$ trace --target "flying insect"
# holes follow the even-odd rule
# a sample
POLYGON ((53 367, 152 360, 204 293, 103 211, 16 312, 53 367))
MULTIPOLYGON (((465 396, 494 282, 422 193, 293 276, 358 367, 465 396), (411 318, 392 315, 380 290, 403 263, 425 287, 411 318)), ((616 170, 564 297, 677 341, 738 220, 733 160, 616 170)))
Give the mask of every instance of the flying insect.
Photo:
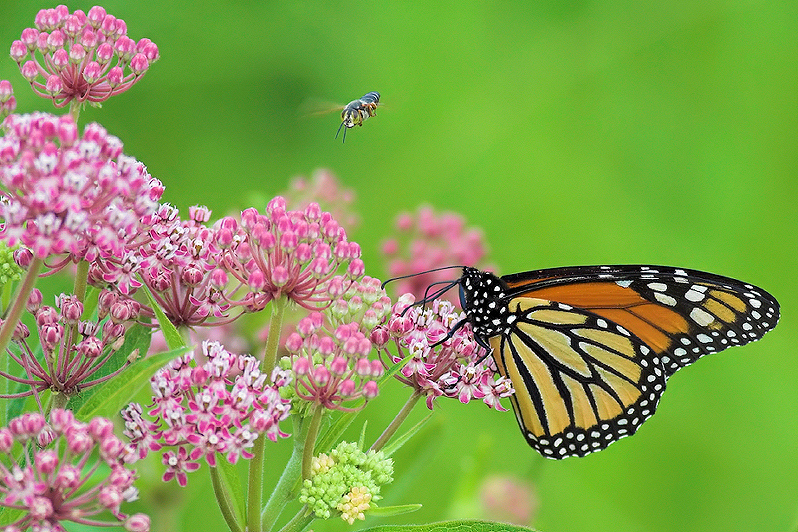
POLYGON ((363 122, 370 117, 376 116, 376 110, 379 104, 380 96, 378 92, 373 91, 366 94, 359 99, 352 101, 345 106, 341 113, 342 122, 336 134, 336 140, 340 132, 342 127, 346 126, 342 142, 345 142, 346 134, 346 130, 355 126, 362 126, 363 122))

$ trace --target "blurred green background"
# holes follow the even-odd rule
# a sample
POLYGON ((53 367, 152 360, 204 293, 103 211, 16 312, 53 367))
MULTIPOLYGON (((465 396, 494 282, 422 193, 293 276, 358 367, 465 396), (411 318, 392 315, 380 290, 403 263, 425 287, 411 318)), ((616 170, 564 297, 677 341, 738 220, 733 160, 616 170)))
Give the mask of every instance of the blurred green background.
MULTIPOLYGON (((205 203, 218 215, 248 206, 253 193, 267 198, 286 189, 289 178, 325 166, 356 191, 362 225, 349 236, 362 245, 368 274, 385 277, 378 246, 391 232, 395 214, 423 203, 464 214, 471 225, 483 227, 500 274, 554 266, 607 263, 668 264, 706 270, 756 283, 773 293, 783 305, 781 325, 761 342, 707 358, 672 378, 657 415, 636 435, 586 458, 547 462, 526 446, 511 413, 500 414, 481 405, 441 401, 426 434, 396 455, 397 482, 386 490, 384 504, 424 503, 422 511, 388 521, 405 523, 464 517, 488 517, 475 494, 486 474, 512 474, 533 483, 540 504, 532 524, 544 532, 794 531, 798 523, 798 372, 795 272, 798 268, 798 3, 738 0, 697 2, 570 1, 514 2, 250 2, 209 3, 183 1, 105 2, 108 12, 127 21, 129 37, 153 39, 162 57, 131 91, 81 115, 81 121, 100 121, 166 185, 165 199, 182 208, 205 203), (383 95, 379 116, 350 131, 345 145, 333 139, 340 116, 302 117, 299 108, 307 98, 347 103, 374 89, 383 95)), ((204 467, 173 503, 183 505, 173 530, 223 530, 204 467)), ((0 42, 9 47, 44 5, 29 1, 3 0, 0 42)), ((405 392, 396 384, 368 407, 369 439, 374 439, 404 401, 405 392)), ((0 62, 0 78, 14 82, 20 112, 53 109, 46 101, 32 96, 10 58, 0 62)), ((277 475, 291 444, 282 440, 269 463, 277 475)), ((313 530, 348 530, 341 522, 315 522, 313 530)), ((69 8, 88 10, 92 2, 71 2, 69 8)), ((412 420, 426 414, 420 405, 412 420)))

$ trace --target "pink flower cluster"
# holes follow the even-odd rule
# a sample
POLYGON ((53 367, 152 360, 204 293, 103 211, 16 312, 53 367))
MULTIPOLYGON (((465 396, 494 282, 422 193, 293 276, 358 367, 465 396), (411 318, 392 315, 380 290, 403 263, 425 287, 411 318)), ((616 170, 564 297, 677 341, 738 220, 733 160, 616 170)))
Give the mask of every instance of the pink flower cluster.
MULTIPOLYGON (((415 275, 436 268, 451 266, 478 266, 484 259, 487 251, 482 232, 478 229, 466 228, 463 216, 451 212, 437 213, 429 206, 422 206, 415 214, 403 213, 396 219, 395 228, 400 237, 388 240, 383 245, 383 254, 388 260, 388 272, 391 277, 410 276, 395 281, 397 294, 410 293, 420 298, 424 295, 426 289, 436 283, 451 280, 450 270, 444 270, 415 275)), ((455 305, 460 302, 453 299, 455 305)))
POLYGON ((62 267, 70 260, 110 258, 122 256, 140 234, 141 219, 156 211, 164 186, 148 174, 142 163, 122 154, 122 142, 97 124, 88 124, 81 138, 72 117, 36 113, 29 115, 11 115, 2 123, 6 133, 0 140, 0 183, 3 200, 0 204, 0 216, 5 221, 0 236, 10 247, 19 242, 30 248, 37 259, 68 252, 68 258, 54 267, 62 267))
POLYGON ((126 36, 127 28, 124 21, 106 13, 105 9, 99 6, 92 7, 87 14, 80 10, 70 14, 66 6, 60 4, 57 8, 40 10, 35 19, 35 28, 26 28, 22 33, 20 39, 13 42, 10 51, 11 58, 19 65, 22 76, 27 80, 38 95, 52 99, 56 107, 62 107, 73 101, 98 103, 127 90, 139 81, 159 55, 157 46, 148 39, 142 39, 136 42, 126 36))
POLYGON ((33 348, 26 342, 29 335, 27 327, 21 321, 16 327, 13 339, 20 349, 18 354, 10 350, 7 355, 26 371, 23 377, 0 371, 0 376, 30 387, 30 389, 13 395, 2 395, 0 398, 22 397, 37 394, 47 389, 71 396, 86 388, 109 380, 126 368, 132 360, 127 361, 117 369, 97 378, 91 379, 109 360, 123 344, 128 326, 138 317, 139 304, 132 300, 119 300, 115 294, 108 292, 101 294, 97 321, 80 320, 85 306, 73 295, 61 295, 56 300, 56 307, 42 306, 42 293, 35 288, 28 300, 27 309, 34 316, 38 334, 38 343, 33 348), (44 356, 39 358, 35 353, 40 349, 44 356), (110 319, 103 321, 107 315, 110 319))
POLYGON ((473 398, 483 400, 487 406, 504 411, 499 399, 510 396, 514 392, 511 381, 503 377, 495 378, 495 366, 484 349, 479 346, 473 338, 469 324, 455 328, 465 317, 463 313, 457 312, 454 306, 446 300, 435 300, 430 308, 415 307, 413 295, 405 294, 399 298, 386 325, 375 328, 371 335, 372 340, 378 349, 386 368, 408 356, 412 357, 397 375, 397 379, 425 395, 428 408, 432 410, 434 398, 441 396, 456 398, 462 403, 467 403, 473 398), (390 342, 396 346, 397 354, 391 355, 387 348, 390 342))
POLYGON ((203 355, 207 361, 200 365, 191 364, 195 356, 192 352, 172 361, 151 378, 153 404, 148 413, 154 421, 144 418, 141 405, 132 402, 122 413, 125 426, 124 434, 131 440, 139 458, 145 457, 149 451, 157 451, 165 447, 173 448, 163 454, 163 462, 167 468, 163 478, 165 482, 175 478, 182 487, 187 484, 187 473, 200 467, 199 460, 203 458, 210 466, 215 467, 218 455, 224 455, 229 462, 235 464, 240 457, 253 458, 250 449, 259 435, 264 435, 274 442, 278 436, 286 437, 277 424, 288 417, 291 402, 281 397, 278 388, 289 383, 290 378, 287 372, 276 369, 268 383, 267 376, 260 372, 258 360, 251 356, 229 353, 220 343, 204 342, 202 346, 203 355))
POLYGON ((332 333, 328 334, 324 329, 324 315, 315 311, 298 322, 296 332, 289 336, 285 343, 295 377, 294 387, 297 395, 300 399, 320 405, 328 409, 348 411, 354 410, 344 404, 362 398, 368 400, 374 398, 378 393, 377 380, 385 372, 380 361, 367 359, 372 347, 371 342, 364 333, 359 330, 360 324, 355 322, 338 325, 332 333))
MULTIPOLYGON (((215 243, 216 230, 205 225, 211 213, 207 208, 195 206, 189 209, 190 220, 182 220, 174 207, 165 204, 143 221, 150 230, 137 247, 128 250, 121 261, 91 266, 90 277, 92 284, 112 283, 122 294, 131 295, 141 286, 140 277, 171 322, 177 326, 200 326, 210 317, 222 318, 228 306, 221 291, 211 283, 211 272, 216 267, 219 250, 215 243)), ((147 308, 149 316, 154 314, 147 308)))
POLYGON ((321 210, 318 204, 312 203, 300 211, 288 211, 284 197, 278 196, 270 201, 264 215, 251 208, 242 212, 240 222, 230 216, 219 221, 216 243, 222 251, 221 268, 223 272, 214 280, 219 287, 227 285, 229 273, 235 282, 249 290, 244 297, 231 303, 254 311, 262 309, 271 301, 284 296, 306 309, 313 310, 329 305, 331 298, 326 289, 327 284, 342 266, 346 266, 346 276, 350 279, 357 279, 363 276, 364 270, 360 246, 347 240, 346 232, 330 214, 321 210))
POLYGON ((149 518, 142 514, 128 516, 120 511, 121 503, 137 500, 138 493, 133 484, 137 474, 124 466, 130 457, 130 449, 113 434, 113 422, 97 416, 88 423, 78 422, 70 411, 56 409, 51 412, 49 425, 41 414, 25 414, 10 421, 7 427, 0 427, 0 506, 20 511, 22 515, 3 529, 9 532, 27 530, 66 530, 61 523, 68 521, 89 526, 107 526, 122 524, 129 530, 149 531, 149 518), (116 519, 117 523, 96 518, 109 513, 116 519))

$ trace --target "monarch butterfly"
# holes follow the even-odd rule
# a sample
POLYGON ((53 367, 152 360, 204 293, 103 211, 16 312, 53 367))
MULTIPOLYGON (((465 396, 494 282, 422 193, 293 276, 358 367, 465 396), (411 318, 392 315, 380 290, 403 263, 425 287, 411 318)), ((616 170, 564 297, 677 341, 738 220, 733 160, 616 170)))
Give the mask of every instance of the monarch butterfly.
POLYGON ((705 355, 759 339, 777 324, 780 306, 773 296, 758 287, 730 278, 694 270, 659 266, 621 265, 544 269, 500 277, 466 266, 459 281, 460 299, 467 318, 455 328, 470 322, 476 341, 490 351, 500 373, 511 380, 517 393, 510 397, 518 423, 529 445, 544 456, 557 459, 599 451, 623 437, 631 435, 654 413, 669 376, 705 355))

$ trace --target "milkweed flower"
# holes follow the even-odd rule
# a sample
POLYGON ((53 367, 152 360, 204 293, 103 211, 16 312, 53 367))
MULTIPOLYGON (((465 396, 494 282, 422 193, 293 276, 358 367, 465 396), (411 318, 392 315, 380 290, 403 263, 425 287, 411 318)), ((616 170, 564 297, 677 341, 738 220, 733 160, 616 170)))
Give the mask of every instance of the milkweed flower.
POLYGON ((253 458, 250 451, 256 439, 262 435, 273 441, 288 435, 279 430, 279 423, 289 415, 290 401, 281 397, 277 388, 289 384, 290 374, 277 368, 270 377, 260 372, 260 362, 252 356, 229 353, 220 343, 205 341, 202 345, 202 353, 207 361, 201 365, 195 365, 193 352, 173 360, 151 378, 152 404, 145 417, 140 404, 132 403, 121 413, 125 424, 124 434, 131 440, 136 456, 141 459, 151 451, 168 449, 163 455, 163 463, 167 468, 162 480, 176 479, 181 486, 187 485, 187 473, 199 469, 202 458, 212 467, 216 466, 218 457, 223 456, 233 465, 241 458, 253 458))
POLYGON ((100 296, 99 314, 96 320, 80 320, 84 310, 83 304, 73 295, 62 294, 57 298, 55 307, 42 305, 42 294, 35 288, 28 299, 27 309, 35 319, 38 343, 32 346, 28 342, 29 333, 27 327, 21 322, 17 325, 12 338, 19 348, 18 352, 8 348, 7 355, 24 369, 24 377, 0 371, 0 376, 30 388, 14 394, 0 396, 6 398, 31 396, 49 390, 71 396, 88 387, 102 383, 116 376, 131 364, 139 353, 135 352, 115 368, 100 376, 94 376, 108 363, 123 344, 127 329, 138 318, 139 304, 131 299, 111 302, 104 295, 100 296))
POLYGON ((374 329, 371 336, 383 362, 387 368, 410 355, 410 359, 396 375, 397 379, 425 396, 428 409, 432 409, 434 399, 441 396, 456 398, 462 403, 467 403, 472 399, 481 399, 489 407, 504 411, 499 399, 512 395, 514 391, 510 380, 503 377, 495 378, 496 370, 492 360, 484 349, 474 340, 469 323, 459 326, 465 317, 463 313, 456 310, 453 304, 445 300, 435 300, 429 309, 413 305, 414 297, 410 294, 405 294, 399 298, 387 323, 374 329), (396 349, 396 354, 390 354, 388 347, 391 343, 396 349))
POLYGON ((262 310, 270 301, 284 297, 309 311, 330 305, 331 298, 326 289, 327 284, 337 273, 339 269, 345 267, 347 280, 358 280, 364 273, 360 245, 347 240, 346 232, 332 216, 313 203, 300 211, 288 211, 284 197, 276 197, 269 202, 265 214, 259 214, 255 208, 242 211, 240 224, 233 216, 222 219, 218 225, 217 243, 222 250, 222 261, 218 275, 218 284, 234 283, 246 292, 241 298, 228 301, 233 305, 241 306, 250 311, 262 310))
POLYGON ((129 530, 149 531, 149 518, 142 514, 130 516, 121 511, 122 503, 137 500, 138 492, 133 483, 137 477, 135 471, 126 467, 131 450, 113 434, 113 422, 99 416, 86 423, 78 422, 70 411, 55 409, 51 412, 49 424, 39 413, 28 413, 11 420, 7 427, 0 428, 0 490, 3 494, 0 506, 18 511, 22 515, 3 530, 65 530, 63 523, 70 521, 89 526, 104 526, 123 525, 129 530), (109 515, 118 522, 102 518, 109 515))
POLYGON ((148 39, 144 38, 136 42, 127 36, 127 27, 125 21, 107 13, 103 7, 95 6, 86 13, 80 10, 70 13, 66 6, 60 5, 53 9, 41 9, 35 17, 35 27, 23 29, 20 39, 13 42, 10 51, 11 58, 16 61, 23 76, 39 96, 51 99, 57 108, 61 108, 73 101, 98 103, 127 90, 139 81, 159 56, 158 47, 148 39))
MULTIPOLYGON (((222 292, 225 287, 216 285, 213 281, 213 272, 217 265, 219 250, 215 242, 216 228, 206 226, 212 212, 207 207, 197 206, 189 208, 189 220, 181 219, 176 208, 163 203, 156 211, 143 220, 149 231, 139 239, 139 245, 127 251, 122 261, 105 263, 103 267, 98 266, 91 269, 89 277, 92 284, 103 286, 109 283, 125 296, 131 296, 143 285, 147 286, 156 302, 174 325, 192 327, 205 324, 208 319, 215 318, 213 325, 221 325, 234 320, 238 315, 230 317, 225 312, 229 307, 222 292)), ((145 307, 144 312, 149 318, 155 315, 153 309, 145 307)))
POLYGON ((54 269, 62 268, 70 261, 108 259, 124 256, 127 250, 145 230, 141 220, 155 211, 163 191, 163 185, 149 174, 143 164, 123 154, 121 141, 97 124, 88 124, 81 137, 72 117, 36 113, 28 115, 9 115, 2 124, 6 134, 0 140, 0 216, 4 221, 0 236, 10 247, 21 241, 39 259, 61 254, 68 254, 65 259, 47 264, 54 269))
POLYGON ((315 312, 299 321, 295 331, 285 340, 285 347, 289 354, 282 366, 289 364, 294 376, 293 388, 296 398, 334 410, 352 411, 357 409, 346 404, 358 399, 370 400, 378 394, 377 380, 384 372, 381 362, 367 358, 372 348, 371 342, 356 322, 340 324, 330 334, 325 330, 323 313, 315 312))
POLYGON ((303 481, 299 499, 318 518, 327 519, 336 514, 351 525, 356 520, 364 520, 366 512, 375 507, 374 501, 379 500, 381 487, 393 481, 393 461, 381 451, 362 452, 355 443, 342 442, 328 454, 322 453, 312 459, 310 478, 303 481))
MULTIPOLYGON (((482 231, 475 228, 467 228, 464 219, 461 215, 451 212, 436 213, 430 206, 422 206, 414 213, 405 212, 398 216, 395 223, 396 237, 383 242, 382 252, 388 263, 387 267, 390 277, 411 276, 404 279, 397 279, 394 283, 398 294, 410 293, 417 297, 422 297, 428 287, 436 283, 451 280, 450 270, 444 270, 419 274, 432 269, 453 265, 460 266, 486 266, 482 263, 487 253, 487 248, 482 231)), ((455 299, 451 299, 456 304, 460 303, 455 299)))

